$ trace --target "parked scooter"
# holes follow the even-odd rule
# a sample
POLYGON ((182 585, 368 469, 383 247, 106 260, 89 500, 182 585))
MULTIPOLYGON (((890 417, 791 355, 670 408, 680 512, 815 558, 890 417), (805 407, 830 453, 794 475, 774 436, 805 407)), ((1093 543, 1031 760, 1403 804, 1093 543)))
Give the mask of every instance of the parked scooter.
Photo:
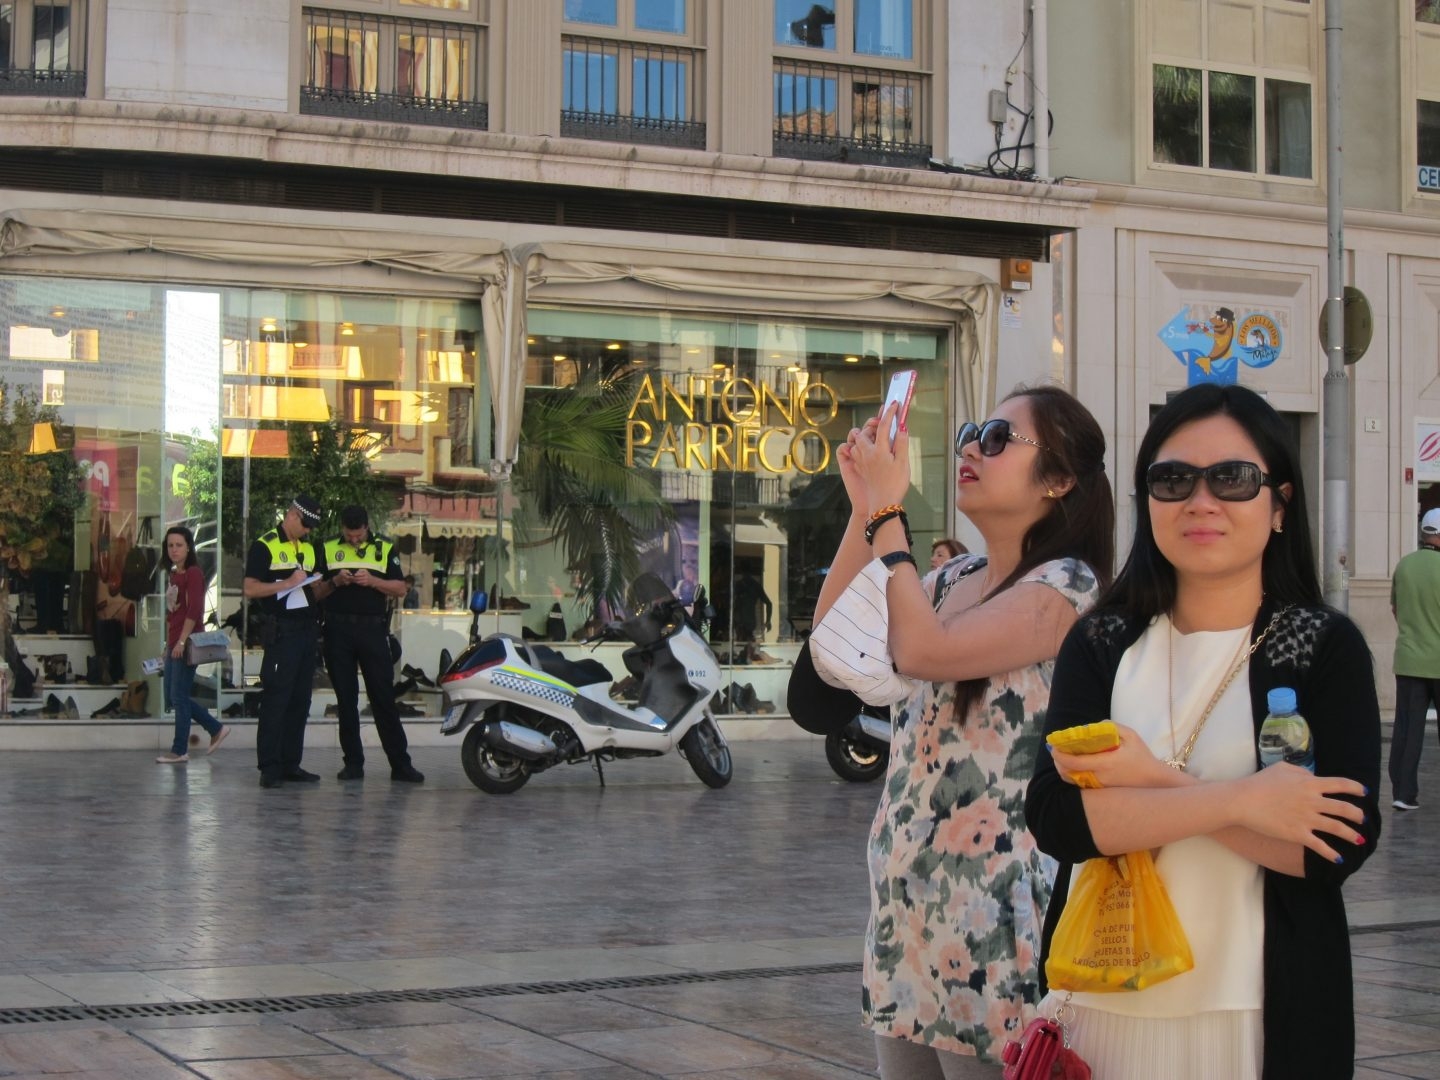
POLYGON ((639 681, 635 705, 612 701, 608 692, 613 677, 603 664, 593 659, 568 660, 553 649, 497 633, 466 649, 439 679, 446 709, 440 732, 451 736, 467 729, 461 753, 465 773, 476 786, 491 794, 510 794, 524 785, 532 774, 558 764, 592 761, 603 779, 602 761, 662 755, 678 748, 696 775, 708 786, 720 789, 733 776, 730 749, 711 712, 711 699, 723 684, 718 660, 687 619, 683 605, 656 575, 644 574, 632 585, 628 619, 608 624, 590 643, 621 639, 633 643, 621 656, 628 671, 639 681))
POLYGON ((883 776, 888 766, 891 731, 889 707, 863 705, 860 712, 840 730, 828 734, 825 739, 825 751, 827 760, 834 772, 844 780, 856 782, 868 782, 883 776))

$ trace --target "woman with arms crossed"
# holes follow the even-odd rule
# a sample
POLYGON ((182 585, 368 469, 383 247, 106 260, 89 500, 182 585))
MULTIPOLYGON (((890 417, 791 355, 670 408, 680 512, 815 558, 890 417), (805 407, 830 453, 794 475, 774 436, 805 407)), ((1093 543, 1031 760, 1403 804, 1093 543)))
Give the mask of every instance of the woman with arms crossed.
MULTIPOLYGON (((1308 527, 1302 479, 1284 422, 1262 398, 1243 387, 1206 385, 1184 390, 1158 413, 1141 443, 1134 479, 1140 502, 1131 552, 1111 591, 1069 634, 1057 662, 1046 731, 1112 718, 1121 728, 1121 745, 1111 753, 1040 755, 1024 814, 1041 848, 1063 861, 1046 923, 1046 950, 1065 904, 1073 864, 1089 858, 1159 848, 1155 863, 1194 952, 1194 969, 1138 992, 1073 995, 1072 1046, 1102 1080, 1227 1080, 1350 1077, 1354 1050, 1349 940, 1340 885, 1374 849, 1378 837, 1379 717, 1370 653, 1353 622, 1322 604, 1308 527), (1260 771, 1256 741, 1270 688, 1292 687, 1312 732, 1317 774, 1283 762, 1260 771), (1103 789, 1083 790, 1065 781, 1081 770, 1093 773, 1103 789)), ((1055 990, 1043 1008, 1052 1014, 1061 1004, 1055 990)))
POLYGON ((875 1033, 883 1080, 935 1080, 998 1075, 1001 1050, 1037 1014, 1040 925, 1055 868, 1026 835, 1020 813, 1025 781, 1037 753, 1053 658, 1068 628, 1093 602, 1110 573, 1113 559, 1113 497, 1103 469, 1105 437, 1082 404, 1059 388, 1039 387, 1011 393, 983 426, 967 423, 957 435, 958 475, 956 506, 982 534, 988 556, 960 559, 922 581, 910 552, 904 516, 895 511, 910 488, 908 436, 902 428, 892 446, 888 434, 893 407, 852 434, 836 454, 853 513, 818 603, 818 619, 869 560, 882 556, 892 571, 887 587, 890 647, 898 670, 915 680, 910 697, 895 707, 889 769, 869 840, 871 911, 866 939, 863 1020, 875 1033))

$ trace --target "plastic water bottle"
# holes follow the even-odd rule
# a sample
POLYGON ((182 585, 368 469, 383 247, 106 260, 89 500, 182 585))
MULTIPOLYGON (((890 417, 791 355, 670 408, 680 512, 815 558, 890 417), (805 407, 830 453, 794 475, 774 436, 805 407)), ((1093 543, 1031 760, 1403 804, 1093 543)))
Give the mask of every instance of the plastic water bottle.
POLYGON ((1267 693, 1267 701, 1269 712, 1261 726, 1258 743, 1262 768, 1282 761, 1305 768, 1313 773, 1315 768, 1314 750, 1309 725, 1297 711, 1296 692, 1288 687, 1276 687, 1267 693))

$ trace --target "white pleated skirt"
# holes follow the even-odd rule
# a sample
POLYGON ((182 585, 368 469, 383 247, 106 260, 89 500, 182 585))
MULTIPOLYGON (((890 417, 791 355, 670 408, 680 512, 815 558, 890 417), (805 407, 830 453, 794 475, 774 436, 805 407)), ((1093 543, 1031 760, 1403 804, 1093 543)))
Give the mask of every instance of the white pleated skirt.
MULTIPOLYGON (((1135 1017, 1070 1005, 1065 1024, 1072 1049, 1090 1066, 1094 1080, 1260 1080, 1263 1048, 1262 1012, 1258 1010, 1226 1010, 1175 1018, 1135 1017)), ((1050 994, 1042 1003, 1039 1011, 1053 1018, 1063 995, 1050 994)))

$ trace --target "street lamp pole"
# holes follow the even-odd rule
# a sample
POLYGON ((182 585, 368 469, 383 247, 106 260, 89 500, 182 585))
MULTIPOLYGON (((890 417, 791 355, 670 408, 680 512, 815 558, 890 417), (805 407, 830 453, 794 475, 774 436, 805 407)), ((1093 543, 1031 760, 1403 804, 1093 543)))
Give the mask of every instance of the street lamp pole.
POLYGON ((1327 363, 1323 394, 1323 459, 1322 585, 1325 602, 1342 611, 1348 611, 1352 453, 1350 387, 1344 361, 1344 265, 1342 181, 1341 62, 1342 0, 1325 0, 1325 67, 1328 272, 1324 339, 1327 363))

